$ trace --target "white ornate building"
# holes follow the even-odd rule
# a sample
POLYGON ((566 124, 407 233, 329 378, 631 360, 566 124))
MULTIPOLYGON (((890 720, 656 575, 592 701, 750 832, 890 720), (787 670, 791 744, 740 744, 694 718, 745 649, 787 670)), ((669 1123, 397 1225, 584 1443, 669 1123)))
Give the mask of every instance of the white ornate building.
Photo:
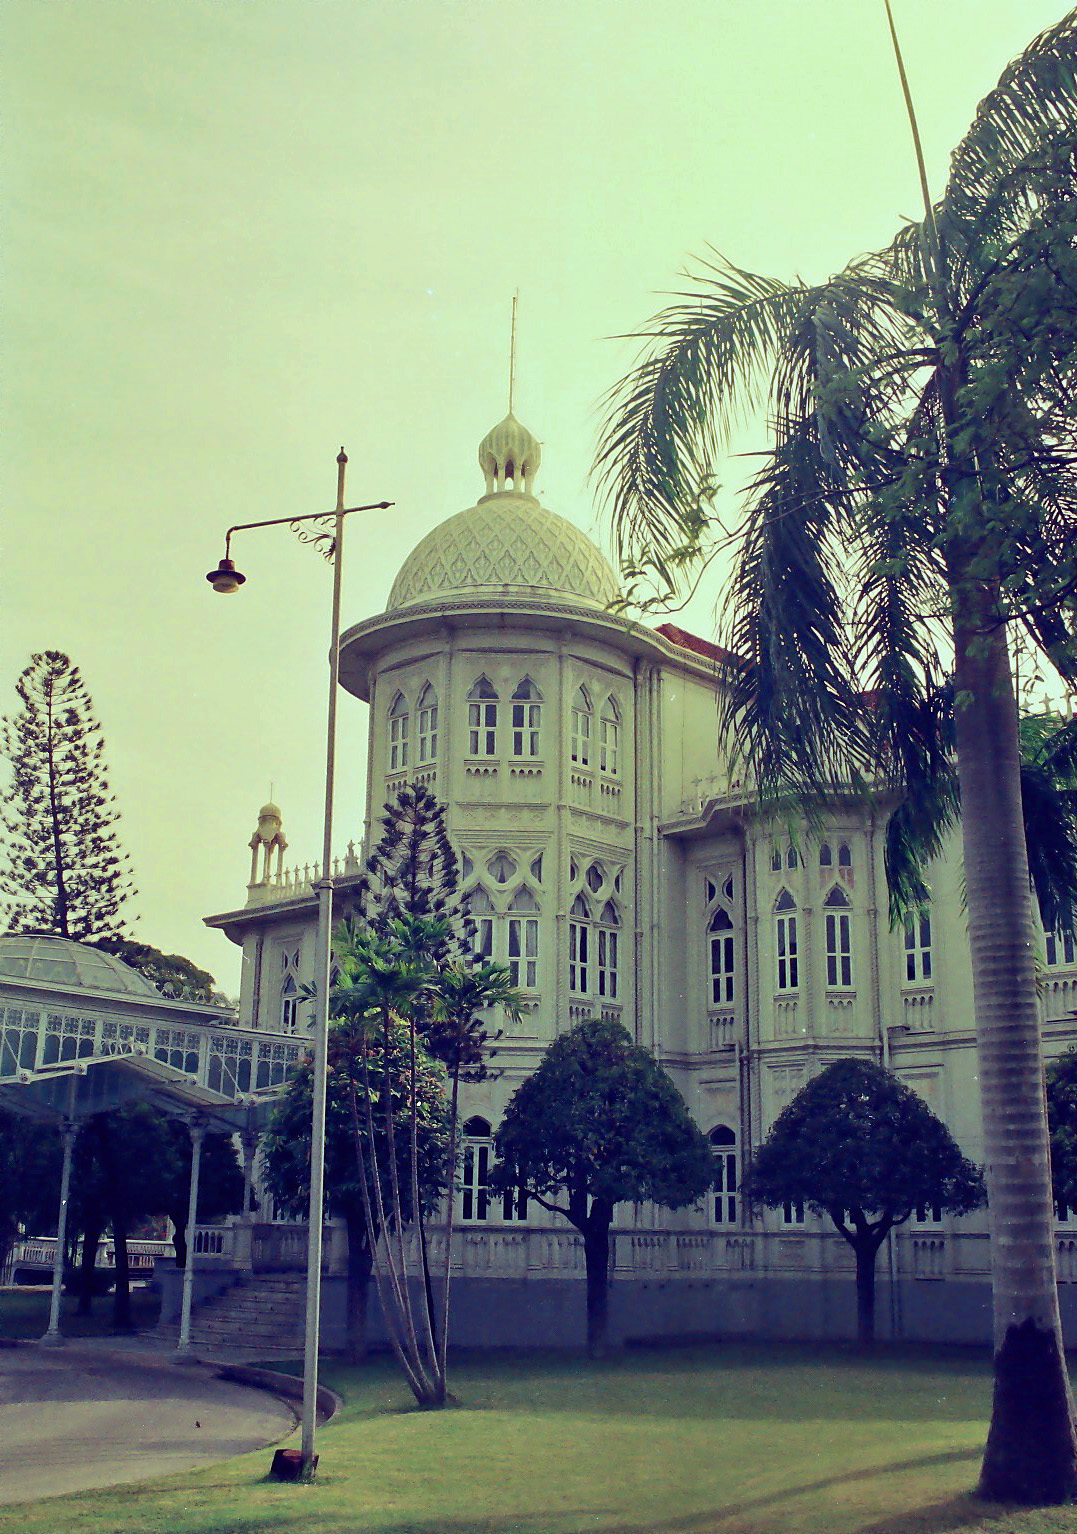
MULTIPOLYGON (((850 1251, 834 1233, 799 1208, 753 1217, 737 1197, 740 1161, 808 1077, 839 1055, 861 1054, 889 1064, 946 1119, 967 1155, 981 1156, 970 973, 956 849, 932 871, 933 908, 917 923, 890 931, 883 861, 885 817, 853 803, 835 808, 821 835, 767 823, 729 771, 715 730, 715 647, 667 623, 653 630, 610 609, 619 589, 615 572, 585 535, 533 496, 540 446, 510 414, 479 446, 486 494, 426 535, 403 564, 383 612, 355 624, 342 639, 341 682, 370 708, 364 837, 369 843, 382 803, 398 783, 421 780, 443 800, 484 954, 510 965, 527 1002, 518 1025, 505 1021, 492 1079, 470 1091, 458 1266, 482 1295, 464 1329, 499 1340, 573 1325, 564 1295, 583 1264, 571 1232, 544 1214, 536 1223, 484 1195, 490 1136, 511 1093, 559 1032, 586 1015, 618 1018, 668 1069, 715 1148, 717 1185, 705 1208, 678 1214, 621 1208, 615 1255, 620 1325, 625 1334, 756 1332, 847 1335, 854 1325, 850 1251)), ((298 986, 312 974, 316 912, 311 867, 286 873, 280 811, 265 805, 252 841, 251 880, 243 907, 207 920, 244 947, 241 1022, 302 1032, 298 986)), ((989 1336, 984 1218, 950 1221, 924 1209, 880 1258, 880 1327, 912 1336, 989 1336)), ((1076 1039, 1077 969, 1072 939, 1044 944, 1045 1053, 1053 1055, 1076 1039)), ((338 908, 345 910, 361 857, 353 845, 336 871, 338 908)), ((1063 1276, 1077 1281, 1077 1245, 1059 1224, 1063 1276)))

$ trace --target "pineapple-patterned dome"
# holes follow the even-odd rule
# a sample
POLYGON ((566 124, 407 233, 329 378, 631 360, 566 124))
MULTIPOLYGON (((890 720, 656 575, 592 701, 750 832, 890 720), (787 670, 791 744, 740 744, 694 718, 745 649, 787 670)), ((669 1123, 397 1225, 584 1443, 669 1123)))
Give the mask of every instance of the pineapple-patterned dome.
POLYGON ((567 520, 543 507, 529 491, 539 458, 538 442, 510 415, 484 438, 479 455, 488 488, 497 485, 478 504, 449 518, 422 539, 403 564, 392 587, 387 606, 391 610, 445 596, 472 593, 519 595, 536 590, 605 608, 619 596, 617 577, 608 561, 586 535, 567 520))

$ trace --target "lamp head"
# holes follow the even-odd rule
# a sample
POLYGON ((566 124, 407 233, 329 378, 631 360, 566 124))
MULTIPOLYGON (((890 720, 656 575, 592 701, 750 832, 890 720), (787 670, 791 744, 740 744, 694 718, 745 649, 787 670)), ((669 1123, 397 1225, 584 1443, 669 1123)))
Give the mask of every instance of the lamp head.
POLYGON ((246 577, 235 569, 234 561, 227 557, 223 557, 215 570, 207 573, 206 578, 211 584, 215 592, 223 594, 234 594, 245 581, 246 577))

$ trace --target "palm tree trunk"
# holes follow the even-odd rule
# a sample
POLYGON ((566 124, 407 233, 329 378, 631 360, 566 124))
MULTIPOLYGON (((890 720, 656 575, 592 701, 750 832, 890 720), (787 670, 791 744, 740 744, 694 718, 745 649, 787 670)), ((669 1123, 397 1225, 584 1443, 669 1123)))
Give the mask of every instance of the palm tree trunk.
POLYGON ((991 620, 989 595, 981 589, 969 597, 956 625, 956 719, 969 935, 971 949, 993 1273, 995 1385, 992 1421, 981 1472, 981 1492, 992 1498, 1038 1505, 1068 1501, 1077 1489, 1077 1430, 1063 1347, 1058 1303, 1050 1167, 1033 950, 1033 920, 1021 805, 1016 712, 1004 626, 991 620))

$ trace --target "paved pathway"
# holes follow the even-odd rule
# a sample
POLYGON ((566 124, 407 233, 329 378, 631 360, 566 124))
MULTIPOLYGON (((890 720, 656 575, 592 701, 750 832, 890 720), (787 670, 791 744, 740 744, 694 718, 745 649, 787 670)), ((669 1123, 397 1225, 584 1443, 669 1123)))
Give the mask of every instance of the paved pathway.
POLYGON ((33 1346, 0 1350, 0 1503, 15 1503, 67 1492, 139 1480, 199 1466, 274 1443, 289 1433, 296 1419, 289 1406, 268 1393, 213 1379, 209 1370, 175 1365, 156 1357, 83 1343, 52 1351, 33 1346))

